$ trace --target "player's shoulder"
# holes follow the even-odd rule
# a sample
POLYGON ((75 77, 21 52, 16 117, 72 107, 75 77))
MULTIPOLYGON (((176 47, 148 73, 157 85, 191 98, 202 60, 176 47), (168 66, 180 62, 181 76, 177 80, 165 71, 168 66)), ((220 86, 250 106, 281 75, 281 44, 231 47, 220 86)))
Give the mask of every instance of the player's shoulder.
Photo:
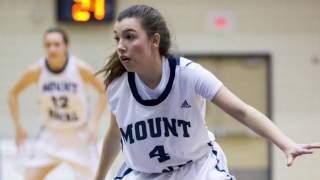
POLYGON ((118 91, 122 86, 126 84, 127 80, 127 72, 122 73, 118 78, 117 76, 114 80, 113 78, 112 82, 108 85, 107 90, 108 91, 118 91))
POLYGON ((42 70, 40 61, 39 60, 37 61, 32 63, 24 70, 23 70, 22 74, 22 78, 24 79, 28 79, 33 81, 37 81, 41 74, 42 70))
POLYGON ((187 71, 192 71, 198 68, 199 67, 201 66, 197 63, 187 58, 183 57, 178 57, 177 59, 177 63, 178 67, 187 71))
POLYGON ((183 57, 179 57, 177 60, 177 66, 179 70, 179 74, 180 78, 185 80, 187 81, 195 78, 196 75, 197 77, 198 72, 201 71, 201 65, 187 58, 183 57))
POLYGON ((32 63, 27 67, 28 72, 29 71, 40 71, 41 69, 41 63, 38 62, 40 61, 37 61, 32 63))
POLYGON ((42 57, 39 61, 38 59, 37 61, 32 63, 26 68, 25 73, 32 74, 40 74, 40 73, 42 69, 41 66, 42 68, 42 62, 43 64, 44 60, 42 57))
POLYGON ((184 57, 180 57, 179 60, 178 64, 179 70, 178 72, 180 80, 183 82, 190 82, 197 83, 197 81, 206 79, 211 77, 213 74, 206 69, 201 65, 196 62, 193 61, 184 57))

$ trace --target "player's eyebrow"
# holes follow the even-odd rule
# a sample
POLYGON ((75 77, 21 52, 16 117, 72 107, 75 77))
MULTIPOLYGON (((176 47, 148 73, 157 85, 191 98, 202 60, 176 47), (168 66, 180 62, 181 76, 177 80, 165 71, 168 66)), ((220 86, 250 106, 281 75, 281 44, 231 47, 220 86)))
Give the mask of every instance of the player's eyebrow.
MULTIPOLYGON (((120 33, 132 32, 136 32, 136 30, 131 28, 127 28, 129 29, 125 29, 120 33)), ((112 31, 116 34, 118 33, 116 30, 112 31)))

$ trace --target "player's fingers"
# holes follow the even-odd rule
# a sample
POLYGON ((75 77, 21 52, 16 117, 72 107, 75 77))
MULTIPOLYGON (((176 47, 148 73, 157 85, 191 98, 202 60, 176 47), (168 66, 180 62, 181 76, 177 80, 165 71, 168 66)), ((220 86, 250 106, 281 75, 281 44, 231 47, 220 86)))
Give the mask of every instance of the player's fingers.
POLYGON ((308 154, 311 154, 315 151, 311 150, 305 149, 297 153, 293 154, 289 154, 287 157, 287 166, 289 167, 293 165, 293 163, 298 156, 300 156, 308 154))
POLYGON ((301 155, 304 154, 311 154, 315 151, 308 149, 304 149, 301 153, 301 155))
POLYGON ((25 143, 25 139, 19 139, 19 141, 18 139, 16 143, 18 152, 21 152, 23 149, 23 144, 25 143))
POLYGON ((294 159, 294 158, 290 153, 287 158, 287 165, 288 167, 292 166, 294 159))
POLYGON ((18 141, 16 141, 16 146, 18 150, 19 152, 21 148, 21 143, 18 141))
POLYGON ((17 147, 21 146, 21 145, 23 142, 23 138, 16 138, 16 143, 17 147))
POLYGON ((311 144, 307 144, 306 143, 305 148, 310 149, 315 149, 319 148, 320 150, 320 143, 313 143, 311 144))

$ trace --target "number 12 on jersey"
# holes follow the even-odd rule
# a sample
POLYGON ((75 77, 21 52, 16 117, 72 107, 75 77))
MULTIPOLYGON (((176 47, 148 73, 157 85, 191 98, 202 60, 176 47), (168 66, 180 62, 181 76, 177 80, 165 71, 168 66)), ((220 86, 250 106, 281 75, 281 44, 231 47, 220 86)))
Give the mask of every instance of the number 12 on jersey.
POLYGON ((68 98, 65 96, 58 97, 52 96, 51 98, 53 103, 56 108, 67 108, 68 106, 68 98))
POLYGON ((149 157, 152 158, 158 157, 158 161, 161 163, 170 159, 170 158, 169 154, 166 153, 163 145, 157 145, 159 146, 155 146, 155 148, 149 153, 149 157))

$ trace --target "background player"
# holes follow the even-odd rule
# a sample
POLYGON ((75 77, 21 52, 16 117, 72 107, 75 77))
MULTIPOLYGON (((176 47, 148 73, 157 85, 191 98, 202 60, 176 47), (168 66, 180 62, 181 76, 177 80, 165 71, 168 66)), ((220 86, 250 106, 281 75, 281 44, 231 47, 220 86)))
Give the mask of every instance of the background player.
POLYGON ((100 180, 104 178, 121 147, 120 138, 122 143, 122 149, 125 159, 125 164, 120 170, 116 179, 155 179, 159 180, 188 179, 210 179, 215 180, 230 179, 234 178, 228 174, 223 161, 223 154, 216 143, 210 141, 204 119, 205 105, 205 100, 211 101, 230 115, 254 131, 279 147, 286 154, 289 167, 297 156, 311 154, 314 148, 320 148, 320 144, 297 144, 286 136, 264 115, 242 101, 229 90, 213 75, 199 65, 184 58, 176 58, 170 55, 168 51, 170 46, 170 34, 162 17, 158 11, 150 7, 142 5, 136 5, 128 8, 120 13, 114 27, 115 38, 117 42, 117 51, 111 58, 103 70, 106 74, 106 83, 111 112, 111 125, 105 138, 103 152, 98 173, 96 179, 100 180))
POLYGON ((42 58, 37 62, 30 66, 15 85, 10 93, 10 108, 16 131, 16 142, 19 149, 23 145, 28 137, 27 133, 23 127, 20 120, 18 105, 18 97, 30 84, 37 84, 42 118, 44 120, 42 128, 38 135, 36 140, 32 146, 30 160, 27 164, 26 177, 27 180, 33 180, 44 179, 50 171, 63 162, 68 163, 75 172, 76 178, 78 180, 82 179, 87 180, 92 179, 95 169, 98 156, 96 147, 98 132, 98 125, 100 117, 105 107, 105 94, 103 84, 94 75, 92 71, 84 62, 69 54, 68 48, 69 44, 68 35, 61 29, 57 28, 53 28, 46 31, 44 38, 44 44, 46 51, 46 57, 42 58), (87 113, 85 87, 85 83, 94 88, 99 94, 99 99, 94 113, 89 118, 87 113))

